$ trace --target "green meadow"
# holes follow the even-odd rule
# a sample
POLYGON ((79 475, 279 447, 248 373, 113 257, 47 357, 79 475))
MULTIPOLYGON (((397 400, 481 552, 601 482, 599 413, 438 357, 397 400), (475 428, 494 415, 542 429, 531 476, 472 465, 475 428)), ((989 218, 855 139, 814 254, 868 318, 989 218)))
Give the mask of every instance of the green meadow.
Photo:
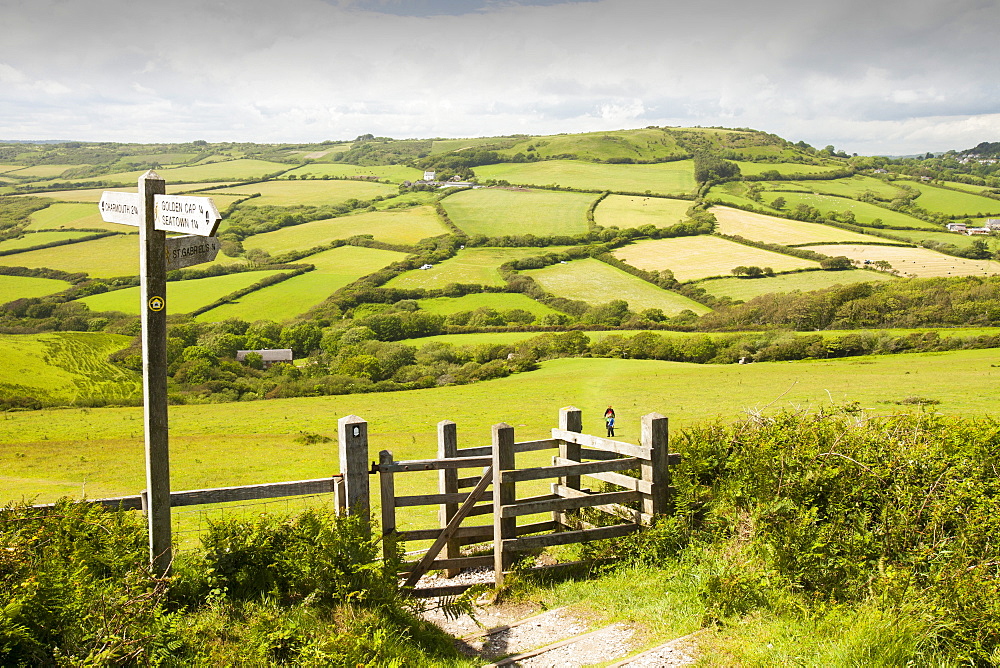
POLYGON ((971 236, 958 233, 942 231, 907 230, 892 230, 894 236, 904 237, 915 243, 919 243, 923 241, 928 241, 953 245, 959 248, 969 248, 977 239, 986 242, 989 249, 994 252, 1000 249, 1000 240, 992 236, 971 236))
MULTIPOLYGON (((136 192, 137 180, 132 180, 129 184, 115 187, 89 188, 31 193, 32 197, 48 197, 61 202, 67 202, 90 203, 94 204, 94 211, 98 211, 96 205, 100 200, 103 193, 107 191, 136 192)), ((168 194, 188 193, 197 192, 197 188, 192 188, 192 184, 187 183, 167 182, 166 189, 168 194)), ((227 202, 217 201, 220 210, 228 206, 227 202)), ((241 197, 230 196, 229 203, 241 197)), ((216 191, 211 191, 203 194, 214 196, 216 191)), ((246 184, 244 188, 250 188, 246 184)))
POLYGON ((665 290, 596 259, 588 258, 523 272, 535 280, 547 291, 557 296, 585 301, 591 304, 601 304, 616 300, 626 300, 633 311, 659 307, 665 314, 673 315, 687 309, 699 315, 710 311, 706 306, 675 293, 665 290))
MULTIPOLYGON (((883 413, 900 409, 894 402, 916 395, 942 402, 934 408, 941 413, 974 416, 983 414, 982 388, 1000 383, 1000 354, 992 349, 951 352, 739 365, 701 365, 641 360, 599 359, 561 359, 544 362, 539 370, 475 384, 411 391, 272 400, 264 402, 171 406, 171 487, 178 490, 321 477, 337 470, 336 443, 306 445, 295 441, 304 431, 336 438, 338 418, 357 414, 369 422, 370 460, 383 448, 392 451, 397 459, 431 457, 436 451, 436 423, 447 418, 457 422, 460 448, 489 443, 490 425, 504 421, 514 426, 516 440, 546 438, 557 423, 558 408, 572 404, 584 410, 584 430, 593 434, 600 429, 603 410, 610 403, 617 409, 620 439, 637 443, 641 415, 656 411, 670 418, 673 432, 703 421, 735 418, 749 411, 812 410, 856 401, 867 410, 883 413)), ((98 410, 73 409, 9 413, 0 418, 0 480, 7 499, 31 496, 46 502, 63 495, 80 496, 83 483, 90 498, 136 493, 144 487, 141 408, 110 408, 98 410)), ((420 488, 419 473, 412 478, 397 475, 397 487, 420 488)), ((428 475, 421 488, 435 484, 428 475)))
POLYGON ((357 235, 370 234, 377 240, 397 244, 412 244, 422 239, 447 233, 448 231, 440 221, 434 209, 428 206, 419 206, 407 209, 367 212, 329 219, 319 220, 252 236, 245 240, 244 247, 248 249, 261 248, 273 254, 288 251, 308 249, 339 239, 346 239, 357 235))
POLYGON ((684 151, 678 146, 674 137, 658 128, 647 128, 631 130, 606 131, 530 137, 521 139, 510 148, 499 150, 500 154, 512 156, 521 153, 528 155, 534 154, 540 157, 549 158, 556 156, 573 155, 585 160, 605 160, 618 158, 648 160, 683 155, 684 151))
MULTIPOLYGON (((167 286, 167 314, 185 314, 207 305, 229 294, 279 272, 274 270, 264 271, 237 273, 191 280, 169 282, 167 286)), ((118 311, 138 315, 140 302, 140 287, 131 287, 85 297, 79 300, 94 312, 109 311, 118 311)))
POLYGON ((834 165, 815 165, 796 163, 777 163, 734 161, 740 168, 741 175, 750 176, 755 176, 770 171, 776 171, 780 174, 785 175, 789 175, 816 174, 830 172, 839 167, 834 165))
POLYGON ((978 195, 941 188, 929 184, 907 180, 907 185, 920 191, 920 195, 914 200, 915 204, 929 211, 954 215, 973 216, 979 216, 991 214, 1000 214, 1000 201, 978 195))
POLYGON ((28 233, 16 238, 10 239, 0 242, 0 251, 8 251, 34 247, 64 241, 70 240, 86 236, 91 233, 84 231, 41 231, 39 232, 28 233))
POLYGON ((398 193, 397 187, 384 184, 360 181, 322 180, 280 180, 234 186, 230 188, 211 191, 211 195, 232 193, 245 195, 259 192, 261 196, 248 201, 249 206, 281 206, 339 204, 351 199, 370 199, 376 196, 387 197, 398 193))
POLYGON ((567 247, 556 246, 543 248, 493 248, 479 247, 462 249, 453 257, 445 260, 426 270, 416 269, 405 273, 392 279, 387 285, 396 288, 442 288, 451 283, 467 283, 491 286, 501 286, 505 284, 499 272, 499 267, 507 262, 528 257, 560 252, 567 247))
POLYGON ((480 180, 505 180, 512 184, 542 186, 555 185, 593 191, 632 192, 666 195, 681 195, 692 194, 697 187, 694 179, 693 160, 684 160, 654 164, 601 164, 572 160, 547 160, 542 162, 522 163, 506 163, 476 167, 474 171, 480 180))
POLYGON ((595 223, 603 227, 636 228, 651 224, 659 228, 668 227, 686 219, 688 209, 692 206, 692 201, 656 197, 617 195, 609 195, 600 202, 594 212, 595 223))
POLYGON ((284 321, 304 313, 321 302, 338 289, 393 262, 405 258, 406 254, 387 250, 349 246, 344 246, 303 258, 300 262, 314 264, 317 269, 256 291, 197 316, 196 320, 214 322, 232 318, 239 318, 252 321, 264 318, 276 321, 284 321))
POLYGON ((0 256, 0 265, 9 266, 22 266, 32 268, 45 267, 70 272, 84 272, 94 278, 104 278, 116 276, 133 276, 139 273, 138 235, 132 234, 128 235, 122 234, 79 243, 0 256))
POLYGON ((535 190, 515 190, 491 188, 460 191, 441 202, 455 226, 470 235, 482 234, 488 236, 515 235, 571 235, 587 232, 586 211, 597 196, 589 194, 535 190))
POLYGON ((61 176, 65 171, 80 166, 71 164, 54 164, 50 165, 39 165, 24 167, 15 167, 4 172, 10 176, 15 176, 21 179, 25 177, 34 177, 44 179, 53 178, 61 176))
POLYGON ((806 268, 819 268, 817 262, 760 249, 712 236, 696 236, 642 241, 628 245, 613 251, 614 256, 631 265, 648 271, 671 270, 678 281, 688 281, 719 276, 728 276, 735 266, 749 266, 770 267, 776 272, 793 271, 806 268))
POLYGON ((415 181, 422 178, 423 172, 417 169, 400 165, 382 166, 361 166, 348 164, 326 163, 310 163, 291 170, 286 175, 290 177, 295 176, 299 178, 308 177, 334 177, 350 179, 357 178, 370 178, 400 183, 404 181, 415 181))
MULTIPOLYGON (((813 207, 825 213, 850 211, 854 214, 857 225, 870 226, 876 221, 880 219, 883 225, 890 228, 896 227, 940 230, 941 228, 935 224, 872 204, 844 198, 824 195, 787 192, 777 193, 787 201, 784 210, 788 211, 795 208, 799 204, 805 204, 813 207)), ((768 194, 768 204, 772 201, 768 194)))
POLYGON ((0 305, 17 299, 39 297, 60 292, 68 288, 72 285, 65 281, 44 278, 0 275, 0 305))
POLYGON ((126 232, 131 231, 129 227, 113 223, 107 223, 103 221, 97 207, 92 203, 56 203, 31 214, 29 223, 25 230, 38 231, 67 228, 72 229, 93 229, 120 232, 126 232))
POLYGON ((732 277, 700 281, 697 285, 716 297, 728 296, 736 300, 746 301, 755 297, 771 293, 781 293, 818 290, 840 285, 863 282, 894 280, 894 276, 881 272, 854 269, 839 271, 807 271, 784 274, 771 277, 749 279, 732 277))
POLYGON ((430 313, 445 315, 466 311, 471 311, 481 308, 488 308, 499 310, 523 309, 537 316, 541 316, 559 312, 520 293, 475 293, 456 298, 445 297, 424 299, 418 301, 420 308, 430 313))
MULTIPOLYGON (((46 404, 67 405, 79 401, 85 402, 129 403, 142 398, 138 375, 108 362, 107 356, 129 345, 131 337, 104 333, 66 332, 54 332, 31 335, 0 334, 3 350, 0 372, 0 398, 27 396, 37 398, 46 404)), ((10 456, 0 445, 0 452, 10 456)), ((7 468, 0 464, 0 470, 7 468)))
POLYGON ((872 240, 864 235, 827 225, 790 220, 723 206, 713 206, 710 210, 718 219, 717 232, 728 236, 740 236, 746 239, 789 246, 825 242, 852 242, 865 243, 872 240))
MULTIPOLYGON (((855 198, 860 197, 867 193, 872 193, 878 198, 884 200, 891 200, 901 196, 905 193, 890 182, 872 177, 860 175, 833 180, 815 180, 805 181, 798 184, 807 188, 816 193, 855 198)), ((782 190, 785 182, 771 182, 767 185, 775 190, 782 190)))

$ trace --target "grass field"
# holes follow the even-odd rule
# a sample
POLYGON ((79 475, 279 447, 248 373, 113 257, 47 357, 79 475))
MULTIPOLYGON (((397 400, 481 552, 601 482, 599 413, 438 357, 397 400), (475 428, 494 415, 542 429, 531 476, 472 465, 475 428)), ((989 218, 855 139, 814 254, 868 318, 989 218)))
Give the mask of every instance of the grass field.
POLYGON ((21 298, 30 298, 39 297, 60 292, 70 287, 71 284, 65 281, 44 278, 0 275, 0 305, 21 298))
POLYGON ((529 137, 520 140, 510 148, 498 151, 502 154, 513 156, 519 152, 529 155, 534 154, 544 158, 562 155, 575 155, 582 159, 604 160, 612 158, 651 159, 685 154, 683 150, 678 146, 674 137, 657 128, 639 129, 529 137))
POLYGON ((741 174, 749 176, 755 176, 768 171, 776 171, 780 174, 785 175, 808 174, 815 174, 829 172, 833 171, 839 167, 838 165, 813 165, 790 162, 788 163, 769 163, 738 161, 734 161, 740 168, 741 174))
MULTIPOLYGON (((138 375, 120 368, 107 362, 107 356, 128 346, 131 337, 103 333, 55 332, 32 335, 14 335, 0 334, 3 350, 0 368, 0 397, 33 396, 47 403, 68 405, 78 400, 91 400, 102 399, 110 403, 134 400, 141 395, 138 375)), ((0 464, 0 470, 7 468, 0 464)))
POLYGON ((633 311, 639 311, 650 308, 658 308, 668 315, 673 315, 685 310, 690 310, 700 315, 711 310, 701 304, 675 293, 660 288, 598 260, 590 258, 523 272, 533 278, 547 291, 557 296, 585 301, 593 305, 602 304, 615 300, 626 300, 633 311))
POLYGON ((926 249, 883 246, 849 245, 825 245, 808 248, 831 256, 845 256, 855 261, 873 260, 887 260, 894 269, 906 276, 922 277, 984 275, 1000 274, 1000 262, 992 260, 972 260, 949 256, 926 249))
MULTIPOLYGON (((940 226, 909 216, 905 214, 880 207, 869 203, 825 195, 783 192, 774 194, 784 197, 786 201, 785 211, 793 210, 798 204, 805 204, 813 207, 825 213, 851 211, 854 215, 858 225, 871 226, 876 219, 880 219, 885 227, 898 227, 940 230, 940 226)), ((765 199, 768 204, 773 200, 769 193, 765 199)))
POLYGON ((531 190, 477 189, 460 192, 443 199, 442 204, 455 225, 470 235, 481 234, 489 236, 533 234, 537 236, 548 235, 569 235, 587 232, 586 212, 597 195, 566 192, 555 192, 531 190))
POLYGON ((84 231, 41 231, 23 235, 18 238, 10 239, 0 242, 0 251, 6 251, 33 247, 81 237, 90 234, 84 231))
POLYGON ((119 232, 128 232, 131 228, 119 224, 103 222, 97 207, 92 203, 55 203, 44 209, 34 212, 30 217, 30 222, 26 229, 33 231, 51 230, 64 228, 73 229, 95 229, 119 232))
POLYGON ((656 197, 610 195, 601 201, 594 212, 595 222, 604 227, 635 228, 645 225, 653 225, 660 228, 668 227, 687 218, 686 213, 693 203, 689 201, 656 197))
MULTIPOLYGON (((266 277, 280 272, 268 271, 238 273, 199 279, 169 282, 167 289, 167 314, 182 314, 191 312, 237 290, 244 288, 266 277)), ((78 300, 86 305, 93 311, 118 311, 138 315, 140 302, 140 287, 134 287, 89 296, 78 300)))
POLYGON ((904 237, 917 244, 924 240, 942 243, 951 244, 959 248, 968 248, 977 240, 985 241, 992 251, 1000 250, 1000 239, 990 236, 971 236, 957 233, 942 231, 902 230, 894 230, 890 232, 895 236, 904 237))
POLYGON ((670 269, 680 282, 718 276, 728 276, 735 266, 749 266, 770 267, 776 272, 790 271, 819 266, 816 262, 759 249, 715 237, 703 236, 641 241, 613 251, 613 255, 638 268, 651 271, 670 269))
POLYGON ((414 181, 422 178, 423 172, 417 169, 400 165, 382 166, 360 166, 347 164, 329 163, 311 163, 294 169, 286 175, 301 178, 305 176, 314 176, 319 177, 326 176, 347 178, 362 177, 374 178, 400 183, 407 180, 414 181))
POLYGON ((990 186, 963 183, 959 182, 947 182, 946 184, 948 187, 973 193, 978 194, 988 191, 996 191, 997 188, 990 186))
POLYGON ((398 194, 397 187, 383 184, 360 181, 314 180, 279 180, 253 184, 237 185, 230 188, 212 191, 212 196, 229 193, 240 194, 260 193, 261 197, 248 201, 249 206, 284 206, 338 204, 351 199, 367 200, 379 195, 383 197, 398 194))
POLYGON ((412 244, 424 238, 445 234, 449 232, 440 221, 434 209, 427 205, 408 209, 370 212, 329 219, 325 219, 288 227, 247 238, 244 242, 245 249, 262 248, 273 254, 291 250, 307 249, 339 239, 345 239, 361 234, 372 234, 376 240, 400 244, 412 244))
POLYGON ((722 234, 742 237, 750 240, 787 245, 837 241, 866 243, 871 240, 863 235, 826 225, 789 220, 722 206, 714 206, 710 210, 718 220, 716 231, 722 234))
POLYGON ((467 283, 501 287, 504 283, 498 270, 501 265, 512 260, 562 251, 567 247, 559 246, 542 248, 468 248, 461 250, 453 257, 445 260, 428 270, 411 270, 389 281, 387 287, 404 288, 442 288, 451 283, 467 283))
POLYGON ((477 293, 455 298, 444 297, 419 300, 419 304, 422 309, 430 313, 445 315, 466 311, 471 311, 484 307, 499 310, 523 309, 537 316, 541 316, 559 312, 520 293, 477 293))
POLYGON ((992 214, 1000 214, 1000 201, 978 195, 941 188, 925 183, 910 181, 905 181, 906 185, 917 189, 922 194, 913 201, 916 205, 929 211, 943 213, 951 215, 974 216, 980 216, 992 214))
MULTIPOLYGON (((798 184, 816 193, 833 195, 854 198, 860 197, 866 193, 872 193, 878 198, 884 200, 892 200, 902 195, 903 191, 888 182, 872 177, 856 175, 850 177, 833 180, 815 180, 805 181, 798 184)), ((783 190, 786 183, 778 181, 767 184, 774 190, 783 190)))
POLYGON ((543 186, 556 185, 596 191, 633 192, 667 195, 680 195, 693 193, 696 187, 692 160, 685 160, 665 163, 633 165, 625 164, 600 164, 571 160, 548 160, 534 163, 506 163, 477 167, 474 171, 480 180, 490 179, 505 180, 514 184, 543 186))
MULTIPOLYGON (((48 197, 61 202, 70 202, 91 203, 95 204, 100 201, 103 192, 108 191, 136 192, 136 183, 134 179, 129 185, 110 187, 52 191, 33 193, 29 196, 40 197, 48 197)), ((171 183, 167 182, 166 189, 168 194, 188 193, 193 191, 192 185, 187 183, 171 183)), ((221 211, 230 202, 239 197, 232 197, 230 199, 221 198, 215 202, 221 211)), ((202 195, 215 197, 215 190, 202 195)), ((95 205, 94 210, 98 210, 95 205)), ((242 186, 248 188, 251 186, 242 186)))
POLYGON ((44 267, 70 272, 86 272, 90 277, 99 278, 138 275, 139 252, 138 245, 138 234, 112 236, 80 243, 24 252, 0 257, 0 265, 9 266, 21 266, 33 268, 44 267))
MULTIPOLYGON (((324 477, 337 470, 336 443, 305 445, 294 441, 304 431, 336 438, 338 418, 356 414, 369 421, 369 459, 382 449, 392 450, 396 459, 432 457, 436 451, 436 423, 447 418, 457 422, 460 448, 489 442, 490 425, 504 421, 514 426, 517 441, 548 437, 561 407, 572 405, 584 410, 584 431, 597 433, 604 408, 611 402, 616 409, 621 440, 638 442, 640 416, 656 410, 671 419, 672 433, 698 422, 744 415, 747 409, 814 409, 856 401, 864 408, 884 413, 900 408, 891 403, 913 395, 939 400, 938 412, 974 416, 997 413, 983 399, 983 389, 1000 384, 1000 352, 991 350, 724 366, 613 359, 561 359, 543 363, 540 370, 493 381, 415 391, 171 407, 171 487, 176 490, 324 477)), ((90 498, 137 493, 144 485, 141 408, 12 412, 0 418, 0 485, 7 500, 32 495, 45 502, 67 494, 79 497, 84 481, 90 498)), ((397 493, 414 493, 400 490, 411 485, 409 476, 397 476, 397 493)), ((429 474, 424 493, 434 480, 429 474)))
POLYGON ((81 166, 80 165, 65 164, 61 165, 38 165, 26 167, 13 167, 9 170, 5 170, 5 174, 21 178, 26 177, 48 178, 59 177, 66 170, 81 166))
POLYGON ((339 288, 406 256, 398 252, 351 246, 344 246, 306 257, 301 262, 314 264, 316 269, 247 295, 235 302, 218 307, 198 316, 196 320, 214 322, 236 317, 250 321, 261 319, 280 321, 288 320, 305 312, 322 301, 339 288))
POLYGON ((894 276, 881 272, 858 270, 846 270, 842 271, 814 271, 790 273, 767 278, 752 279, 734 278, 711 279, 698 283, 698 286, 704 288, 708 293, 718 297, 726 296, 736 299, 746 301, 754 297, 770 293, 777 293, 797 291, 812 291, 839 285, 862 282, 893 280, 894 276))

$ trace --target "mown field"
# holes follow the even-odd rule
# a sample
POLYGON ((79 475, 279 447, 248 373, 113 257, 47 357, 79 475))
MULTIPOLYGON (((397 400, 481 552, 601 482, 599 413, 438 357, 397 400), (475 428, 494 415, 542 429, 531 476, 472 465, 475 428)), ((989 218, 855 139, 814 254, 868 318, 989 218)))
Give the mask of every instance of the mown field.
POLYGON ((734 161, 740 168, 741 174, 747 176, 756 176, 768 171, 776 171, 780 174, 787 175, 819 174, 833 171, 837 167, 833 165, 815 165, 796 163, 767 163, 738 161, 734 161))
MULTIPOLYGON (((278 270, 239 273, 182 281, 172 281, 167 284, 167 314, 182 314, 191 312, 233 292, 246 287, 269 276, 280 273, 278 270)), ((133 314, 138 314, 141 301, 139 286, 89 296, 78 300, 86 305, 93 311, 118 311, 133 314)))
POLYGON ((973 260, 945 255, 923 248, 911 248, 867 245, 824 245, 812 247, 804 246, 807 250, 813 250, 832 256, 845 256, 853 260, 862 262, 866 260, 874 261, 883 260, 888 261, 894 269, 906 276, 922 277, 990 275, 1000 273, 1000 262, 993 260, 973 260))
MULTIPOLYGON (((420 308, 428 312, 436 314, 447 315, 464 311, 471 311, 481 308, 488 308, 499 310, 523 309, 537 316, 541 316, 559 312, 520 293, 477 293, 455 298, 442 297, 438 298, 423 299, 418 301, 420 308)), ((415 344, 420 345, 419 341, 415 344)))
POLYGON ((0 265, 9 266, 21 266, 33 268, 44 267, 70 272, 86 272, 90 277, 103 278, 118 276, 136 276, 139 272, 138 234, 122 234, 79 243, 0 256, 0 265))
POLYGON ((661 289, 628 273, 595 259, 588 258, 550 266, 540 269, 521 272, 535 279, 547 291, 557 296, 585 301, 591 304, 601 304, 616 300, 625 300, 633 311, 659 307, 666 315, 673 315, 687 309, 699 315, 710 311, 707 307, 676 293, 661 289))
MULTIPOLYGON (((282 173, 290 169, 290 165, 254 159, 240 158, 232 160, 221 160, 174 168, 169 167, 157 169, 156 173, 169 184, 258 179, 271 175, 282 173)), ((124 183, 134 183, 145 170, 139 170, 101 176, 100 180, 124 183)), ((85 181, 94 179, 80 179, 85 181)))
POLYGON ((692 194, 697 186, 694 180, 693 161, 687 160, 647 165, 613 164, 598 164, 573 160, 548 160, 543 162, 525 163, 506 163, 476 167, 474 171, 480 180, 504 180, 517 185, 556 185, 587 190, 668 195, 679 195, 692 194))
MULTIPOLYGON (((127 346, 131 337, 104 333, 54 332, 34 335, 18 335, 0 334, 3 351, 0 367, 0 398, 24 396, 36 398, 48 405, 68 405, 81 400, 85 406, 100 402, 114 403, 133 402, 142 398, 139 375, 109 363, 106 356, 127 346)), ((6 461, 14 454, 0 445, 2 461, 0 471, 6 469, 6 461)), ((12 413, 6 413, 0 421, 7 425, 12 419, 12 413)), ((56 413, 48 418, 57 422, 62 413, 56 413)), ((6 438, 0 438, 0 443, 8 442, 6 438)))
POLYGON ((10 239, 0 242, 0 251, 6 251, 23 249, 55 243, 79 238, 90 234, 84 231, 41 231, 39 232, 29 233, 17 238, 10 239))
MULTIPOLYGON (((855 175, 850 177, 833 180, 813 180, 800 182, 796 185, 801 186, 816 193, 855 198, 871 193, 880 199, 890 201, 903 195, 904 191, 889 182, 869 176, 855 175)), ((787 182, 770 182, 766 185, 773 190, 782 190, 787 182)))
POLYGON ((754 297, 766 294, 799 291, 803 292, 822 289, 839 285, 862 282, 894 280, 894 276, 882 272, 858 270, 844 270, 842 271, 807 271, 783 274, 772 277, 750 279, 733 277, 729 278, 711 279, 699 282, 698 286, 705 289, 709 294, 718 297, 728 296, 734 299, 746 301, 754 297))
POLYGON ((710 210, 718 220, 716 231, 722 234, 732 236, 740 236, 746 239, 789 246, 823 242, 868 242, 869 238, 859 234, 827 225, 789 220, 722 206, 713 206, 710 210))
POLYGON ((907 185, 920 191, 920 195, 914 200, 915 204, 929 211, 964 216, 982 216, 992 214, 1000 214, 1000 201, 977 195, 941 188, 925 183, 913 181, 905 181, 907 185))
POLYGON ((610 195, 600 202, 594 212, 595 222, 602 227, 638 228, 649 224, 660 228, 669 227, 687 218, 686 213, 693 203, 689 200, 683 200, 654 197, 619 195, 610 195))
POLYGON ((264 318, 276 321, 284 321, 304 313, 338 289, 356 280, 406 256, 399 252, 351 246, 344 246, 303 258, 300 263, 313 263, 317 269, 254 292, 197 316, 198 321, 216 322, 230 318, 239 318, 252 321, 264 318))
POLYGON ((56 203, 32 214, 26 230, 33 231, 40 231, 65 228, 72 229, 93 229, 120 232, 128 232, 130 228, 119 224, 103 222, 97 207, 92 203, 56 203))
POLYGON ((614 256, 631 265, 648 271, 671 270, 678 281, 687 281, 719 276, 728 276, 735 266, 748 266, 771 267, 775 272, 792 271, 805 268, 819 268, 817 262, 759 249, 712 236, 696 236, 642 241, 628 245, 613 251, 614 256))
POLYGON ((992 252, 1000 251, 1000 240, 991 236, 971 236, 958 233, 942 231, 907 230, 894 230, 890 232, 895 236, 903 237, 915 243, 919 243, 923 241, 928 241, 953 245, 959 248, 968 248, 977 240, 984 241, 992 252))
POLYGON ((16 299, 39 297, 60 292, 70 287, 70 283, 65 281, 43 278, 0 275, 0 305, 16 299))
MULTIPOLYGON (((368 419, 371 458, 381 449, 391 450, 397 459, 433 456, 436 449, 436 423, 446 418, 457 421, 460 447, 488 443, 490 425, 504 420, 515 427, 517 441, 548 437, 561 406, 574 405, 584 410, 584 431, 598 432, 604 408, 610 403, 616 408, 621 440, 637 443, 639 416, 657 410, 670 418, 673 431, 707 420, 733 418, 751 410, 813 409, 855 401, 868 411, 891 412, 900 408, 894 403, 912 395, 939 400, 936 410, 948 414, 979 416, 983 410, 982 388, 1000 383, 997 350, 719 366, 619 359, 562 359, 543 363, 540 370, 493 381, 415 391, 171 407, 171 471, 174 490, 322 477, 337 469, 336 443, 305 445, 294 440, 304 431, 336 438, 338 418, 353 414, 368 419)), ((90 497, 137 493, 144 485, 141 408, 110 408, 94 410, 33 411, 7 414, 0 421, 0 484, 7 499, 35 496, 41 502, 66 494, 79 496, 83 482, 90 497)), ((397 485, 418 485, 406 476, 397 476, 397 485)))
POLYGON ((493 286, 501 286, 505 284, 499 272, 499 266, 510 261, 565 250, 563 246, 541 248, 497 248, 479 247, 462 249, 456 255, 441 262, 426 270, 417 269, 404 273, 388 282, 387 286, 401 288, 442 288, 451 283, 466 283, 493 286))
POLYGON ((274 254, 287 251, 308 249, 339 239, 347 239, 356 235, 371 234, 376 240, 398 244, 412 244, 422 239, 447 233, 446 229, 431 206, 417 206, 410 209, 367 212, 329 219, 319 220, 252 236, 245 240, 244 247, 248 249, 259 248, 274 254))
POLYGON ((339 204, 351 199, 368 200, 376 196, 387 197, 398 193, 397 187, 384 184, 362 181, 328 180, 279 180, 253 184, 237 185, 231 188, 212 191, 211 196, 223 195, 228 193, 243 194, 260 193, 260 197, 250 200, 247 205, 256 206, 281 206, 339 204))
POLYGON ((548 235, 574 235, 587 231, 586 211, 597 196, 589 194, 532 190, 490 188, 461 191, 442 200, 442 205, 456 226, 469 235, 479 234, 489 236, 533 234, 537 236, 548 235))
POLYGON ((302 178, 307 176, 320 178, 326 176, 344 178, 373 178, 381 180, 388 180, 395 183, 400 183, 404 181, 415 181, 422 178, 423 172, 417 169, 400 165, 382 166, 361 166, 346 164, 324 163, 310 163, 288 171, 287 176, 295 176, 302 178))

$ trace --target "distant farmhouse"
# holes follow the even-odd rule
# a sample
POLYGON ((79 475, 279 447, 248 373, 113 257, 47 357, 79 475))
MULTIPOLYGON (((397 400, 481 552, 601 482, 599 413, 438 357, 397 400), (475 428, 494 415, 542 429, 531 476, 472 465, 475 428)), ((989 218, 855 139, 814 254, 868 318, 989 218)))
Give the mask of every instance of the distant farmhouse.
POLYGON ((261 356, 264 368, 267 368, 276 363, 291 363, 293 359, 293 351, 290 349, 264 349, 262 350, 238 350, 236 354, 236 360, 240 362, 245 361, 246 355, 250 353, 255 353, 261 356))

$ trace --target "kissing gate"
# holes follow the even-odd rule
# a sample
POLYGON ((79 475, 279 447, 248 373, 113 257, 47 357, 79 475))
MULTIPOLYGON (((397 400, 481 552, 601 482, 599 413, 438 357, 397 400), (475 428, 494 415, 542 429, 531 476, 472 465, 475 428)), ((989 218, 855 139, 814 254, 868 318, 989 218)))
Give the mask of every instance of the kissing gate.
MULTIPOLYGON (((514 428, 504 423, 493 425, 491 446, 458 448, 455 422, 443 421, 438 424, 438 455, 436 459, 395 461, 390 451, 380 451, 378 463, 367 470, 367 424, 355 415, 340 420, 340 462, 345 484, 347 511, 368 509, 368 474, 378 473, 385 554, 392 554, 397 540, 434 540, 433 544, 418 562, 406 564, 406 586, 412 586, 430 569, 443 569, 450 578, 463 568, 493 566, 497 585, 502 585, 505 571, 509 571, 518 554, 544 547, 620 537, 636 531, 667 510, 671 468, 680 456, 668 453, 668 419, 655 412, 642 417, 640 445, 583 434, 581 411, 570 406, 559 411, 559 427, 552 429, 551 439, 515 442, 514 428), (395 476, 411 472, 438 470, 438 492, 434 494, 396 496, 395 476), (439 505, 439 527, 397 531, 396 508, 439 505), (544 450, 558 450, 550 466, 517 467, 516 454, 544 450), (570 516, 569 511, 592 507, 614 519, 614 524, 599 527, 570 516), (549 494, 518 498, 518 483, 552 479, 549 494), (492 556, 461 556, 463 544, 493 543, 492 556), (583 475, 598 481, 614 491, 593 491, 581 485, 583 475), (493 515, 493 524, 462 526, 465 519, 488 514, 493 515), (459 477, 462 469, 480 469, 477 475, 459 477), (530 523, 518 524, 518 518, 536 517, 530 523)), ((419 589, 413 593, 423 596, 454 594, 464 590, 468 585, 419 589)))

